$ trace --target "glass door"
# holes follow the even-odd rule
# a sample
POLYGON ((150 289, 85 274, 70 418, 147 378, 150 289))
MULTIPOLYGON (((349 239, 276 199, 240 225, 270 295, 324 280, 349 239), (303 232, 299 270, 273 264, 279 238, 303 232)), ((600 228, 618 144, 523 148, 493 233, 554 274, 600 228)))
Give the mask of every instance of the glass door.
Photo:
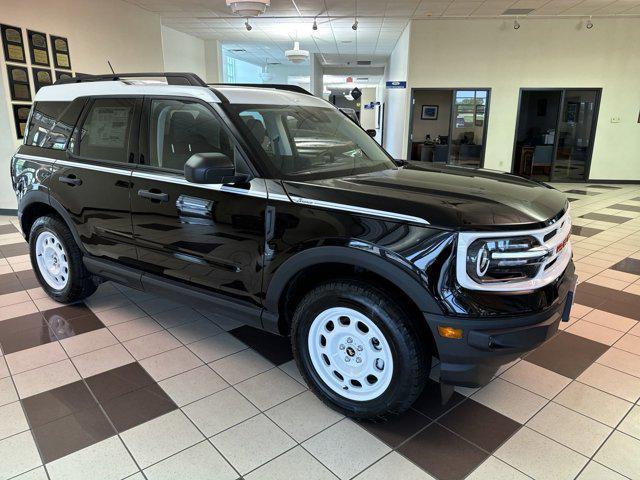
POLYGON ((557 145, 554 160, 552 176, 553 180, 558 181, 585 180, 587 177, 593 142, 599 99, 599 90, 568 89, 564 91, 558 125, 557 145))
POLYGON ((513 167, 513 173, 529 178, 542 181, 550 181, 554 162, 557 128, 562 101, 563 90, 544 89, 546 90, 527 90, 521 92, 515 143, 513 167))
POLYGON ((489 95, 489 90, 455 90, 454 94, 449 143, 449 164, 474 167, 480 167, 483 161, 487 114, 489 95))

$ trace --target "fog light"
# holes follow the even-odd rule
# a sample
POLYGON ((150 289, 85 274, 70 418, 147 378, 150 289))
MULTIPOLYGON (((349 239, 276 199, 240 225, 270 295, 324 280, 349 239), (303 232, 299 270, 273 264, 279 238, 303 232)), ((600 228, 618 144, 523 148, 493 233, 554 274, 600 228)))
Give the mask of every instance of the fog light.
POLYGON ((438 326, 438 331, 441 337, 453 339, 461 339, 463 336, 463 330, 447 326, 438 326))

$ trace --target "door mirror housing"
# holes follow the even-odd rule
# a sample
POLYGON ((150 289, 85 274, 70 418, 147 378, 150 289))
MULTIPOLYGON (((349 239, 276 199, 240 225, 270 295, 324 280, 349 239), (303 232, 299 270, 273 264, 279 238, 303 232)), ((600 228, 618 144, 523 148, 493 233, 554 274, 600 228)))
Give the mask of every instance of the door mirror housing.
POLYGON ((210 153, 197 153, 192 155, 185 164, 184 171, 185 178, 188 182, 198 184, 217 184, 234 183, 247 178, 243 175, 240 176, 236 175, 235 163, 230 157, 222 153, 216 152, 210 153))
POLYGON ((367 129, 366 132, 370 137, 375 138, 377 131, 374 129, 367 129))

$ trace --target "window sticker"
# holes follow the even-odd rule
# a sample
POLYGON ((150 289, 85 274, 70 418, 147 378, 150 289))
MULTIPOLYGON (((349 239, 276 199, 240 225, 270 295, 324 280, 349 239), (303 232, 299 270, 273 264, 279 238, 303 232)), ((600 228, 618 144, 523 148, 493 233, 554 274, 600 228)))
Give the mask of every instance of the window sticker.
POLYGON ((126 139, 128 121, 131 111, 130 107, 95 107, 92 112, 91 117, 91 124, 89 133, 89 146, 94 147, 105 147, 118 148, 124 146, 126 139))

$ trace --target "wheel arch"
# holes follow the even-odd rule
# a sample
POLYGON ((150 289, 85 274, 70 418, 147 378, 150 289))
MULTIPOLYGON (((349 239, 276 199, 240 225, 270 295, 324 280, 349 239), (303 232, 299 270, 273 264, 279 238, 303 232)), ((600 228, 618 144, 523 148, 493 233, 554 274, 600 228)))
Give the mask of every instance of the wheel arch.
POLYGON ((434 342, 431 332, 423 318, 423 312, 441 313, 440 308, 430 294, 421 284, 417 276, 388 260, 369 252, 348 247, 330 246, 323 246, 300 252, 283 263, 278 269, 271 280, 266 293, 265 304, 267 316, 262 319, 275 324, 265 326, 268 330, 276 331, 284 335, 289 334, 291 320, 297 300, 312 288, 323 281, 339 278, 350 278, 367 281, 386 292, 391 292, 403 307, 409 309, 420 331, 424 333, 429 342, 434 342))
POLYGON ((21 199, 19 209, 19 218, 22 231, 27 242, 29 241, 29 237, 32 225, 39 218, 46 215, 52 215, 61 219, 69 229, 80 249, 84 252, 83 245, 70 217, 62 205, 54 199, 51 198, 46 192, 33 190, 29 192, 21 199))

